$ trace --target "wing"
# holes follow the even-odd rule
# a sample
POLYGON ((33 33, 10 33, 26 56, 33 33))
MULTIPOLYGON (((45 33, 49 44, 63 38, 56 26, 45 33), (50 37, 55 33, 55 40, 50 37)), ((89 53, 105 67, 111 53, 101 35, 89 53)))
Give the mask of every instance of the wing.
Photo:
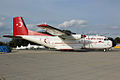
POLYGON ((46 24, 42 24, 40 25, 36 25, 39 27, 46 30, 46 32, 47 32, 52 35, 59 36, 70 36, 72 34, 68 32, 66 32, 64 31, 53 27, 46 24))
POLYGON ((40 25, 36 25, 39 27, 46 30, 46 32, 47 32, 52 35, 62 37, 60 38, 67 39, 78 39, 86 37, 85 35, 77 34, 71 32, 66 30, 61 30, 53 27, 46 24, 42 24, 40 25))

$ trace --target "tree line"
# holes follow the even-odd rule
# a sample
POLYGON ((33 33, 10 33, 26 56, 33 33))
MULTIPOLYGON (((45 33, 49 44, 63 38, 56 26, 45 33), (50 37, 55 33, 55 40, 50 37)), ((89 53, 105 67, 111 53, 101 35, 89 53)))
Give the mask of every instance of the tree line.
POLYGON ((0 41, 0 46, 8 46, 12 48, 14 48, 18 46, 18 47, 23 46, 27 46, 28 44, 35 45, 40 45, 33 42, 30 42, 30 41, 18 38, 12 38, 12 40, 8 42, 7 43, 3 42, 0 41))

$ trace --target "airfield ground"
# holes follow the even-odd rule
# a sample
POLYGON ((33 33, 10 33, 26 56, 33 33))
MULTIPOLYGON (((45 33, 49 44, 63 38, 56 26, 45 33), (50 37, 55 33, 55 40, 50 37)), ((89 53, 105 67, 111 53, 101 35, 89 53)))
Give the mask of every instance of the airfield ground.
POLYGON ((0 80, 120 80, 120 49, 114 49, 114 50, 110 52, 96 51, 61 51, 43 50, 14 50, 10 53, 2 54, 0 54, 0 80))

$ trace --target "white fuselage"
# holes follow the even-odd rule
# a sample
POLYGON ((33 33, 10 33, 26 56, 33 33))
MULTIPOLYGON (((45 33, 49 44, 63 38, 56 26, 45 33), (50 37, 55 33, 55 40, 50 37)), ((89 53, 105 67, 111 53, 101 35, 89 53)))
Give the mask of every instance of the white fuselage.
POLYGON ((106 40, 106 37, 102 36, 87 36, 84 38, 80 38, 78 37, 82 35, 73 35, 71 36, 73 37, 75 36, 75 38, 77 39, 64 39, 57 36, 37 36, 25 35, 27 36, 23 35, 25 36, 21 36, 22 38, 36 43, 43 45, 50 48, 54 48, 60 50, 80 50, 82 48, 96 49, 100 49, 111 48, 112 46, 112 41, 108 40, 106 40))
POLYGON ((102 36, 88 36, 83 39, 80 40, 82 41, 84 45, 83 44, 83 48, 97 49, 101 49, 110 48, 112 47, 112 41, 107 39, 106 37, 102 36))

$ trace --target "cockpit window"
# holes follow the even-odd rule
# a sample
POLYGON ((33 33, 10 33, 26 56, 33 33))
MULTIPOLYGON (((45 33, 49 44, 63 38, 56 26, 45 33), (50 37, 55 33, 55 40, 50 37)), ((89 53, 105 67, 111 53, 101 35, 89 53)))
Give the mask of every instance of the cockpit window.
POLYGON ((110 40, 106 38, 105 37, 104 41, 110 40))

